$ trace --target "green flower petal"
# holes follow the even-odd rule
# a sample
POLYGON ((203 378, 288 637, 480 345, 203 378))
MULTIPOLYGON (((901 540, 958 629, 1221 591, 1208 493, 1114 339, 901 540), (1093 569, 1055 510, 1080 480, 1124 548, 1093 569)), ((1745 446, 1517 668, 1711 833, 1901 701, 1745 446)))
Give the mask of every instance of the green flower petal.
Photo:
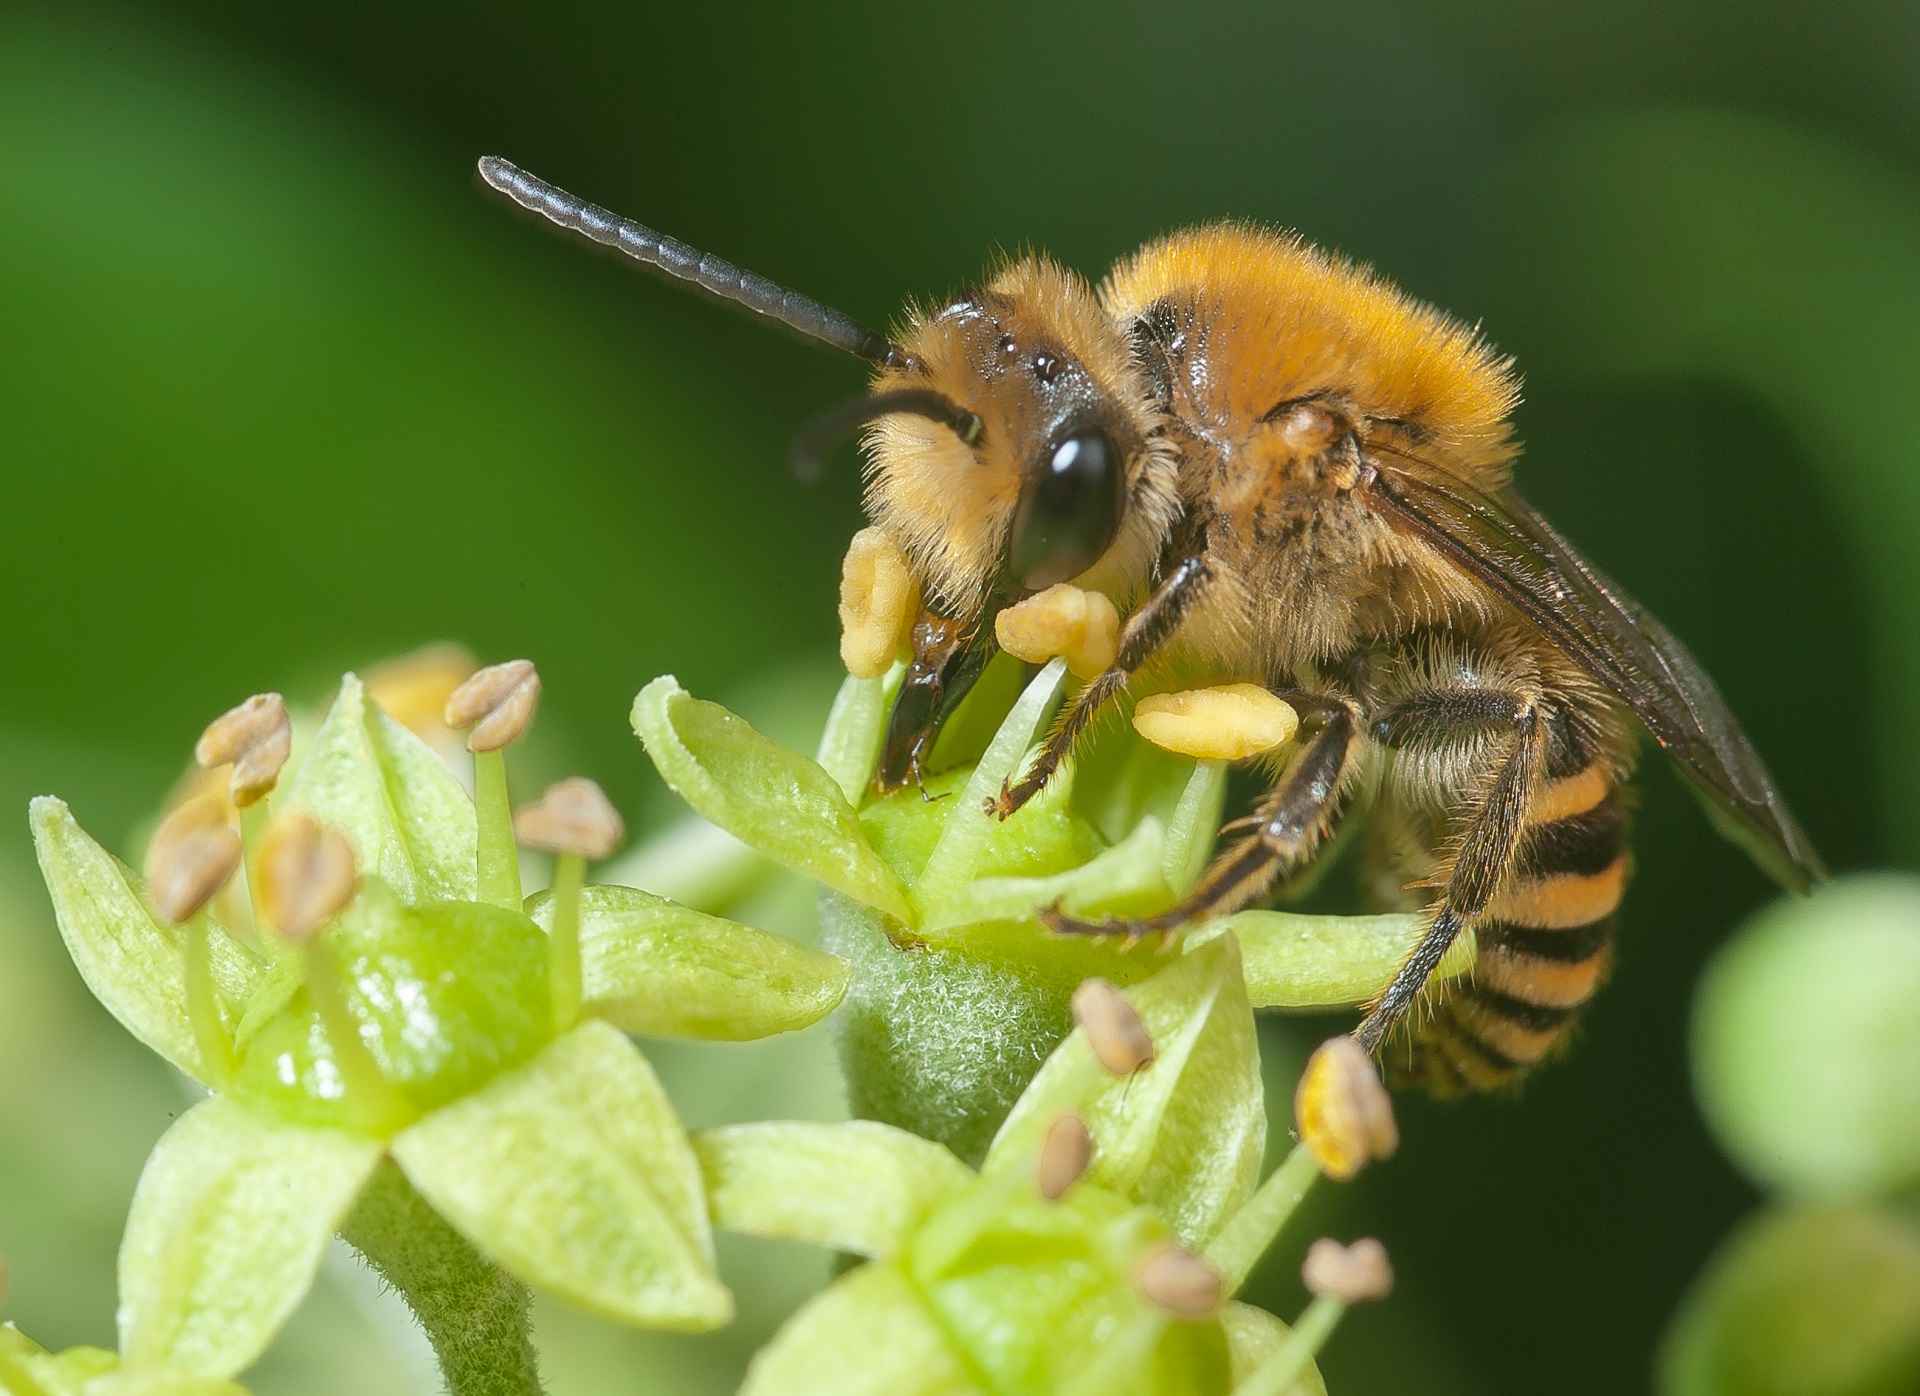
POLYGON ((660 677, 636 695, 631 724, 666 782, 697 812, 769 857, 910 925, 915 917, 898 878, 866 842, 853 809, 835 777, 810 760, 760 735, 746 722, 719 705, 694 699, 670 676, 660 677))
POLYGON ((648 1062, 616 1028, 589 1020, 549 1045, 532 1061, 404 1131, 393 1142, 392 1153, 417 1190, 477 1247, 519 1278, 606 1318, 638 1326, 705 1329, 728 1321, 732 1298, 717 1279, 698 1163, 684 1131, 648 1062))
POLYGON ((1152 1037, 1156 1055, 1152 1067, 1118 1081, 1099 1070, 1078 1028, 1054 1051, 1011 1111, 988 1155, 986 1169, 1028 1168, 1054 1116, 1070 1108, 1083 1114, 1096 1141, 1091 1180, 1153 1209, 1189 1244, 1200 1245, 1253 1193, 1265 1144, 1265 1115, 1255 1027, 1243 982, 1237 941, 1226 935, 1180 958, 1156 976, 1124 991, 1152 1037))
POLYGON ((988 922, 1031 921, 1038 909, 1058 904, 1066 912, 1084 917, 1135 912, 1147 913, 1164 908, 1174 899, 1164 871, 1166 852, 1164 831, 1160 821, 1150 816, 1142 820, 1124 840, 1077 867, 1055 875, 1035 877, 988 877, 960 883, 944 893, 920 893, 925 913, 920 932, 932 943, 964 943, 967 937, 937 934, 988 922))
POLYGON ((858 1121, 841 1124, 770 1122, 721 1127, 694 1135, 694 1146, 707 1180, 708 1204, 716 1226, 750 1234, 807 1241, 867 1256, 889 1256, 901 1247, 909 1231, 933 1205, 972 1180, 974 1173, 943 1147, 887 1125, 858 1121))
POLYGON ((261 1116, 232 1100, 215 1097, 193 1107, 165 1133, 149 1159, 136 1190, 119 1257, 120 1344, 127 1363, 142 1367, 166 1366, 200 1376, 223 1377, 242 1370, 260 1355, 307 1293, 328 1244, 382 1154, 379 1142, 340 1132, 289 1125, 261 1116))
POLYGON ((473 804, 439 756, 370 700, 359 678, 348 673, 313 740, 273 804, 307 809, 319 822, 340 828, 353 844, 362 872, 378 875, 409 902, 476 898, 476 821, 473 804))
MULTIPOLYGON (((1373 998, 1383 989, 1421 937, 1423 921, 1419 913, 1360 916, 1308 915, 1262 910, 1237 913, 1189 938, 1189 945, 1208 942, 1230 931, 1240 940, 1248 996, 1254 1008, 1315 1008, 1358 1004, 1373 998)), ((1475 948, 1471 934, 1461 936, 1442 961, 1430 983, 1437 985, 1472 970, 1475 948)))
MULTIPOLYGON (((143 881, 86 835, 61 800, 48 796, 33 800, 29 815, 38 858, 63 939, 78 970, 95 996, 137 1039, 191 1077, 205 1079, 199 1053, 188 1018, 184 944, 181 934, 160 925, 148 911, 143 881)), ((208 926, 212 970, 230 1033, 263 967, 255 957, 218 927, 208 926)))
POLYGON ((817 752, 816 761, 837 782, 849 802, 858 807, 876 768, 891 705, 905 672, 905 665, 897 663, 886 675, 870 679, 847 678, 841 686, 827 720, 817 752))
POLYGON ((739 1396, 992 1396, 969 1376, 907 1279, 894 1264, 866 1265, 843 1277, 804 1306, 753 1359, 739 1396))
MULTIPOLYGON (((1220 1319, 1227 1338, 1232 1365, 1233 1380, 1236 1387, 1279 1351, 1290 1334, 1290 1327, 1268 1311, 1233 1300, 1221 1309, 1220 1319)), ((1304 1375, 1294 1385, 1289 1396, 1326 1396, 1326 1387, 1316 1365, 1310 1363, 1304 1375)))
MULTIPOLYGON (((846 962, 783 937, 697 912, 642 891, 625 887, 591 886, 582 890, 580 935, 586 1010, 629 1032, 706 1040, 745 1041, 803 1028, 827 1016, 844 998, 851 974, 846 962)), ((546 930, 552 927, 552 894, 543 891, 527 899, 528 914, 546 930)))

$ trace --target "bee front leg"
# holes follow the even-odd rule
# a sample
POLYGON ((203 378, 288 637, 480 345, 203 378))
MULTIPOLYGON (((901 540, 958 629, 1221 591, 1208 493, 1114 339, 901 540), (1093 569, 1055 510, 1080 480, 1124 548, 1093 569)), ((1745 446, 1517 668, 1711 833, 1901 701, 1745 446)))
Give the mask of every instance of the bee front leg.
POLYGON ((1114 665, 1088 682, 1059 717, 1038 755, 1017 781, 1008 781, 990 808, 999 819, 1007 818, 1043 790, 1102 707, 1125 691, 1132 674, 1166 643, 1213 577, 1213 568, 1204 555, 1198 554, 1181 559, 1154 593, 1125 624, 1114 665))
POLYGON ((1262 897, 1285 872, 1307 860, 1332 830, 1358 754, 1361 719, 1356 703, 1319 695, 1286 694, 1317 728, 1252 816, 1250 835, 1217 855, 1193 890, 1178 905, 1153 918, 1085 923, 1052 910, 1041 912, 1041 921, 1055 933, 1130 937, 1172 933, 1190 924, 1229 914, 1262 897))

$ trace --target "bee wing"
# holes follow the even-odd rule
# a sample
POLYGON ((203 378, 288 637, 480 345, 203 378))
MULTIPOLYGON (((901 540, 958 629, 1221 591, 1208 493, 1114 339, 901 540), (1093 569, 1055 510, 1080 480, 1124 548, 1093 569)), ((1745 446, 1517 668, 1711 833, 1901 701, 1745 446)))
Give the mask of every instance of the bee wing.
POLYGON ((1743 848, 1768 875, 1788 890, 1802 892, 1825 875, 1820 859, 1712 681, 1679 639, 1570 545, 1510 487, 1489 495, 1437 465, 1395 452, 1371 457, 1378 473, 1372 490, 1386 519, 1422 539, 1522 613, 1630 708, 1679 767, 1721 833, 1743 848))

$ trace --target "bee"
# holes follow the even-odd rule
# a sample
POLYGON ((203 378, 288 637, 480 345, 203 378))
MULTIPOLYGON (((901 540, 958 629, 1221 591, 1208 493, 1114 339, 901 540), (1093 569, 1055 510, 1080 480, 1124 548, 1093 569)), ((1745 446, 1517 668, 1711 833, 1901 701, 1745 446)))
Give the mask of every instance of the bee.
POLYGON ((1106 594, 1125 618, 1113 664, 1077 689, 1027 769, 994 802, 1003 818, 1040 793, 1106 710, 1158 670, 1262 686, 1295 708, 1302 724, 1267 790, 1180 904, 1153 918, 1087 923, 1048 910, 1042 920, 1064 935, 1164 935, 1261 901, 1310 864, 1343 821, 1365 812, 1373 897, 1383 908, 1421 911, 1422 936, 1353 1033, 1396 1082, 1448 1097, 1506 1084, 1557 1046, 1610 967, 1613 920, 1630 872, 1623 793, 1642 728, 1666 751, 1716 824, 1782 886, 1800 893, 1824 875, 1819 858, 1714 685, 1679 639, 1566 542, 1511 486, 1516 374, 1477 332, 1296 236, 1228 222, 1172 234, 1120 262, 1098 287, 1042 256, 1022 256, 884 337, 832 310, 488 159, 482 177, 529 211, 872 363, 871 392, 823 419, 806 450, 860 424, 868 427, 867 511, 908 560, 925 597, 876 779, 883 789, 914 779, 930 743, 995 648, 995 615, 1057 582, 1106 594), (1477 937, 1474 974, 1427 989, 1447 949, 1466 930, 1477 937))

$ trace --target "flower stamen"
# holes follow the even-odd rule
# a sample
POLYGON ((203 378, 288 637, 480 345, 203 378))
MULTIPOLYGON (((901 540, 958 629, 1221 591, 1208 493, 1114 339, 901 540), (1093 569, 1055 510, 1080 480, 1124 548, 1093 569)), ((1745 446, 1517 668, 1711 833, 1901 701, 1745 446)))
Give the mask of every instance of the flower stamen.
POLYGON ((1109 981, 1096 977, 1083 981, 1073 993, 1070 1003, 1073 1018, 1084 1034, 1094 1056, 1106 1071, 1116 1077, 1128 1076, 1151 1065, 1154 1059, 1154 1050, 1151 1038, 1135 1010, 1109 981))
POLYGON ((203 794, 188 799, 168 815, 149 842, 144 864, 150 900, 164 922, 183 929, 188 1019, 208 1085, 219 1090, 231 1082, 235 1068, 233 1045, 222 1017, 212 973, 205 906, 230 879, 244 857, 241 839, 229 823, 222 802, 215 796, 203 794))
POLYGON ((503 748, 523 735, 536 713, 542 685, 537 671, 530 660, 516 659, 478 669, 448 697, 443 716, 449 729, 471 728, 466 742, 473 755, 478 839, 476 865, 479 900, 511 910, 521 910, 522 898, 517 852, 514 841, 503 748))
POLYGON ((1047 1131, 1036 1163, 1036 1184, 1041 1197, 1048 1201, 1058 1201, 1085 1173, 1092 1159, 1093 1140, 1086 1124, 1078 1115, 1068 1112, 1057 1117, 1047 1131))
POLYGON ((524 807, 514 815, 513 832, 520 845, 555 855, 552 929, 549 938, 549 975, 555 1032, 563 1030, 577 1017, 583 996, 579 936, 580 902, 587 862, 609 857, 624 839, 624 823, 598 784, 584 777, 572 777, 551 785, 537 802, 524 807))

